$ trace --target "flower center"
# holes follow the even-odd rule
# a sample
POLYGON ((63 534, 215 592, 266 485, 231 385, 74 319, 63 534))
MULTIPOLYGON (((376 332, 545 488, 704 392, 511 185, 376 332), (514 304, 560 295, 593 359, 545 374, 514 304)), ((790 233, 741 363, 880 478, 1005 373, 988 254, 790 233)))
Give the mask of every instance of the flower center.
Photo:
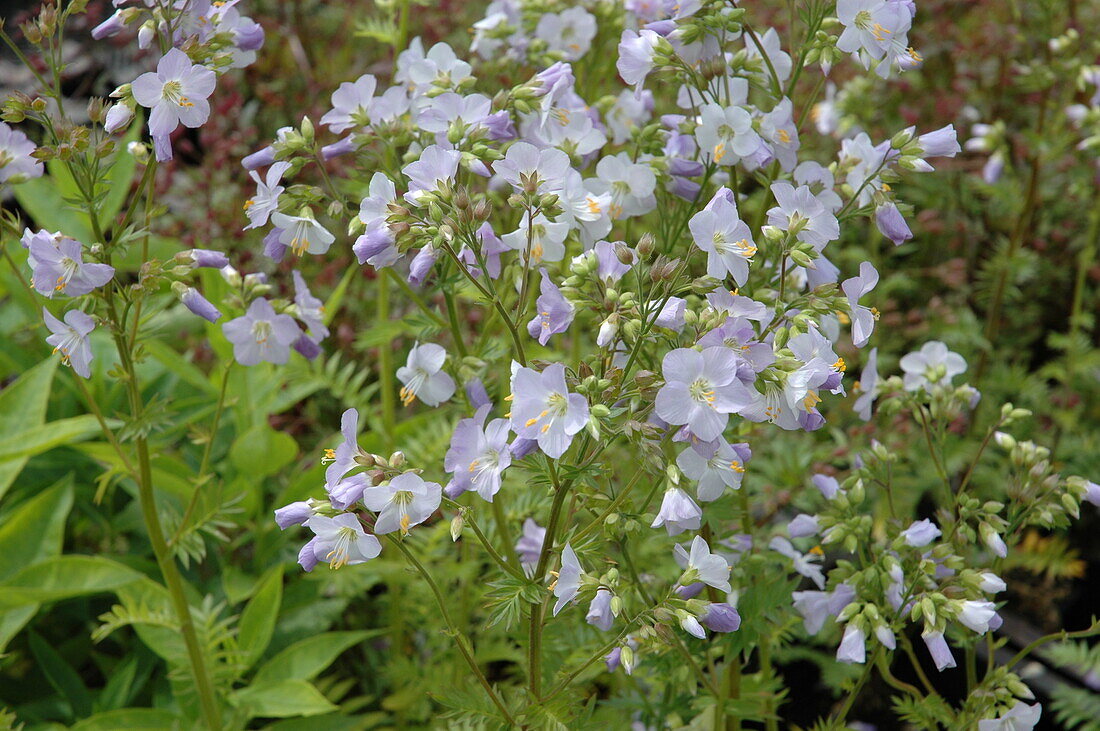
POLYGON ((333 548, 326 557, 329 562, 330 568, 334 569, 338 569, 347 564, 350 558, 350 543, 357 538, 357 532, 352 527, 342 527, 336 532, 335 541, 333 548))
POLYGON ((872 20, 872 14, 867 10, 861 10, 854 16, 854 26, 861 30, 865 30, 870 27, 872 20))
POLYGON ((194 105, 187 97, 183 95, 182 84, 179 80, 172 80, 164 83, 162 90, 162 97, 171 103, 183 107, 193 107, 194 105))
POLYGON ((689 392, 692 398, 701 403, 706 403, 712 405, 715 399, 715 392, 710 382, 703 378, 698 378, 689 386, 689 392))
POLYGON ((253 324, 251 332, 256 342, 261 345, 265 344, 272 331, 272 327, 270 322, 265 320, 259 320, 253 324))

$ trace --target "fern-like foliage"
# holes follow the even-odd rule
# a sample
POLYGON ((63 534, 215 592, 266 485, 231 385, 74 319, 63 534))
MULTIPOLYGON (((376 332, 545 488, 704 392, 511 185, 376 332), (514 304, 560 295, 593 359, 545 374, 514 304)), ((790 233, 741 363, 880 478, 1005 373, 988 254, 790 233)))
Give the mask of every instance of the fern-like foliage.
POLYGON ((1059 724, 1065 729, 1072 731, 1100 731, 1100 693, 1088 688, 1077 688, 1065 685, 1058 685, 1052 693, 1053 700, 1051 707, 1059 724))
POLYGON ((378 387, 377 383, 370 380, 371 372, 355 360, 346 358, 339 353, 323 354, 313 361, 293 362, 287 367, 288 381, 300 387, 312 386, 314 391, 328 391, 339 403, 364 410, 369 405, 378 387))
POLYGON ((954 714, 950 706, 940 696, 931 696, 918 699, 908 695, 904 695, 893 698, 893 709, 898 716, 917 728, 930 730, 943 728, 948 729, 954 728, 954 714))
POLYGON ((127 606, 123 604, 116 604, 107 612, 98 617, 100 624, 92 633, 92 641, 99 643, 121 628, 141 625, 159 627, 173 631, 179 631, 179 626, 171 612, 164 609, 153 608, 146 604, 142 603, 135 606, 127 606))
POLYGON ((1006 568, 1021 568, 1035 575, 1052 579, 1078 578, 1083 576, 1086 567, 1085 562, 1079 558, 1079 553, 1070 547, 1068 539, 1064 535, 1041 536, 1037 531, 1029 531, 1022 542, 1005 563, 1006 568))

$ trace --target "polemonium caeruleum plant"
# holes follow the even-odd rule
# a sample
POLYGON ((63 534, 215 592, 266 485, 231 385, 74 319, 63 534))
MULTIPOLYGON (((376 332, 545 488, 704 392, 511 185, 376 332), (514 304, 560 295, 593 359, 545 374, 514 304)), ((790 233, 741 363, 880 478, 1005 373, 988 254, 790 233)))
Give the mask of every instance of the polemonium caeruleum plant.
POLYGON ((345 229, 359 264, 376 269, 379 317, 389 317, 394 285, 422 313, 424 337, 396 370, 387 346, 381 352, 379 428, 389 430, 419 403, 452 414, 454 429, 445 459, 370 454, 356 446, 356 412, 349 411, 323 496, 277 510, 280 526, 304 525, 299 563, 307 571, 369 561, 380 552, 369 534, 406 560, 435 595, 441 624, 485 694, 479 707, 440 700, 456 714, 503 726, 543 727, 567 719, 617 718, 574 688, 604 672, 629 675, 625 695, 664 693, 661 709, 645 702, 632 713, 645 727, 667 724, 671 707, 688 727, 734 728, 750 717, 777 729, 784 695, 771 659, 799 630, 831 637, 837 663, 854 666, 846 698, 820 720, 820 728, 844 728, 855 697, 874 674, 897 692, 898 715, 953 727, 1030 728, 1041 711, 1015 670, 1031 646, 1001 665, 993 660, 1001 563, 1026 526, 1063 526, 1096 491, 1090 481, 1056 473, 1043 446, 1014 439, 1007 430, 1029 414, 1006 403, 962 466, 944 463, 950 424, 970 418, 982 395, 963 380, 968 363, 937 340, 900 359, 900 375, 880 376, 874 349, 876 271, 867 260, 844 272, 843 231, 865 231, 865 218, 896 245, 913 237, 896 184, 960 152, 954 128, 903 129, 882 140, 853 129, 838 145, 806 124, 829 113, 817 100, 828 72, 843 63, 887 79, 922 63, 906 38, 918 6, 897 0, 803 2, 794 36, 783 40, 748 9, 728 2, 551 4, 500 0, 475 28, 469 61, 447 45, 413 42, 397 56, 391 84, 368 74, 340 85, 322 122, 338 140, 326 145, 308 118, 244 163, 279 170, 256 182, 268 213, 265 254, 308 270, 345 229), (787 524, 753 495, 752 462, 780 432, 815 432, 853 395, 859 415, 912 418, 924 442, 905 460, 875 439, 836 476, 803 474, 821 493, 787 524), (448 524, 452 541, 480 544, 491 631, 457 622, 432 564, 434 525, 448 524), (899 473, 934 472, 938 511, 921 521, 896 508, 899 473), (490 680, 472 637, 495 632, 523 649, 522 672, 490 680), (924 662, 940 671, 964 662, 971 694, 959 704, 945 702, 924 662), (999 466, 999 499, 979 498, 976 465, 993 459, 999 466), (920 686, 895 677, 895 656, 912 666, 920 686), (973 661, 978 643, 989 643, 989 664, 980 674, 973 661), (288 183, 317 167, 323 187, 288 183), (864 362, 858 381, 848 371, 855 358, 864 362), (526 67, 532 74, 500 86, 526 67))
MULTIPOLYGON (((960 152, 953 126, 881 136, 853 128, 834 136, 830 73, 893 78, 922 63, 907 37, 918 6, 899 0, 801 2, 789 36, 766 27, 761 9, 720 2, 502 2, 475 24, 470 53, 399 37, 392 79, 348 70, 317 130, 308 118, 244 161, 256 184, 241 226, 263 232, 263 253, 294 268, 283 298, 262 273, 240 276, 221 252, 199 249, 123 271, 122 253, 147 244, 156 164, 173 157, 172 135, 207 122, 219 72, 251 62, 263 35, 232 3, 125 4, 93 33, 100 38, 136 27, 139 45, 157 50, 155 64, 92 111, 90 127, 66 122, 58 87, 60 27, 81 4, 45 10, 28 35, 50 61, 43 98, 14 99, 4 108, 7 121, 39 123, 43 144, 0 126, 0 183, 18 185, 43 173, 42 159, 69 172, 89 235, 28 230, 23 236, 26 284, 43 299, 44 336, 83 382, 106 360, 130 394, 133 425, 123 435, 85 394, 122 466, 138 485, 143 516, 184 644, 204 728, 246 722, 235 709, 297 685, 235 689, 236 641, 209 644, 218 627, 198 627, 154 502, 139 364, 152 333, 141 313, 155 291, 169 288, 194 315, 216 324, 242 367, 318 357, 330 332, 310 280, 318 261, 348 254, 377 277, 370 292, 380 322, 401 318, 398 359, 389 342, 377 352, 379 403, 366 413, 348 407, 341 420, 342 441, 325 453, 324 491, 274 510, 305 572, 367 572, 390 557, 406 563, 435 604, 418 645, 427 668, 451 657, 425 636, 442 629, 475 692, 432 686, 432 696, 449 716, 431 724, 538 728, 568 725, 735 728, 747 719, 778 729, 794 695, 775 666, 797 645, 812 649, 847 691, 818 721, 821 728, 845 728, 860 691, 873 682, 892 688, 896 717, 923 727, 1029 728, 1042 714, 1017 668, 1050 635, 998 663, 1002 567, 1029 527, 1060 528, 1100 491, 1085 478, 1061 476, 1046 447, 1010 434, 1029 414, 1006 403, 991 423, 975 423, 979 392, 965 381, 970 364, 940 341, 877 360, 877 270, 843 249, 873 228, 896 245, 913 238, 904 182, 960 152), (799 494, 794 505, 775 500, 753 468, 778 452, 805 450, 847 414, 846 402, 881 432, 824 472, 803 469, 781 479, 799 494), (107 170, 121 153, 112 137, 144 120, 153 150, 132 146, 146 172, 118 215, 103 215, 107 170), (448 438, 439 450, 405 449, 400 423, 445 424, 448 438), (194 269, 217 268, 233 294, 211 303, 202 293, 194 269), (966 674, 966 699, 948 702, 937 674, 960 664, 966 674), (395 449, 376 454, 360 446, 360 421, 395 449), (908 490, 928 482, 935 508, 920 515, 908 490), (92 347, 96 328, 115 344, 112 356, 92 347), (977 434, 959 458, 960 422, 977 434), (899 449, 891 431, 904 429, 918 444, 899 449)), ((1086 107, 1070 112, 1085 131, 1095 121, 1086 107)))
MULTIPOLYGON (((87 109, 88 124, 77 123, 69 114, 62 88, 64 27, 87 10, 88 2, 44 3, 37 15, 21 27, 22 44, 0 27, 0 39, 32 71, 41 95, 12 94, 5 100, 0 128, 0 187, 16 186, 17 199, 27 210, 45 210, 67 226, 65 231, 21 229, 10 210, 2 217, 5 238, 22 244, 23 253, 3 252, 22 282, 40 295, 45 340, 75 374, 74 382, 114 454, 103 461, 116 464, 119 477, 134 482, 141 518, 164 586, 150 581, 159 608, 143 611, 120 607, 103 617, 100 640, 116 627, 157 621, 182 639, 182 647, 170 654, 191 691, 180 694, 179 704, 192 707, 203 728, 221 728, 226 719, 215 670, 226 658, 210 659, 222 642, 190 604, 194 601, 177 563, 181 538, 209 472, 210 443, 208 439, 183 522, 168 526, 154 496, 154 465, 148 437, 157 430, 158 405, 145 389, 142 367, 153 332, 149 314, 164 308, 161 290, 173 291, 188 310, 213 323, 224 316, 195 286, 201 269, 219 269, 245 289, 260 282, 245 283, 229 269, 226 254, 208 249, 184 250, 165 262, 150 257, 150 228, 160 211, 153 194, 157 163, 173 159, 173 134, 180 126, 194 128, 206 123, 211 113, 209 101, 220 73, 250 63, 263 41, 263 29, 239 12, 236 2, 149 2, 133 4, 118 2, 116 12, 91 32, 98 40, 137 29, 138 45, 152 54, 154 68, 113 91, 113 102, 93 98, 87 109), (130 410, 121 421, 103 410, 84 379, 108 379, 123 385, 130 410), (147 124, 154 155, 138 138, 137 124, 147 124), (131 191, 131 179, 137 165, 145 167, 138 184, 131 191), (12 123, 36 130, 38 145, 12 123), (110 342, 109 350, 94 344, 110 342)), ((275 313, 264 299, 254 299, 247 315, 227 325, 243 333, 233 341, 240 363, 285 360, 289 349, 303 334, 291 317, 275 313)), ((53 596, 79 595, 107 589, 86 564, 79 579, 69 578, 58 565, 53 596)), ((99 571, 121 571, 121 564, 97 563, 99 571)), ((215 412, 214 431, 224 405, 224 387, 215 412)))

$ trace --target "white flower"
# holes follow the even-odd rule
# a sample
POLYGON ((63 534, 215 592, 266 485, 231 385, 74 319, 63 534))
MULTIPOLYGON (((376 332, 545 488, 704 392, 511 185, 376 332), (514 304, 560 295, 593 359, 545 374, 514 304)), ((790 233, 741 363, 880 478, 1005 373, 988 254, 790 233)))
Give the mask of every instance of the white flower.
POLYGON ((677 457, 677 465, 686 477, 698 481, 697 494, 699 499, 708 502, 717 499, 722 496, 727 488, 738 489, 744 475, 747 456, 741 452, 748 452, 748 444, 731 445, 723 440, 719 440, 717 445, 712 443, 690 446, 684 449, 677 457))
POLYGON ((666 490, 659 512, 651 526, 655 528, 664 526, 671 537, 687 530, 693 530, 700 527, 702 512, 698 505, 682 490, 674 487, 666 490))
POLYGON ((381 544, 375 536, 365 532, 356 515, 345 513, 332 518, 316 515, 307 520, 306 524, 317 536, 311 542, 317 560, 329 562, 330 567, 334 569, 347 565, 359 564, 378 556, 381 550, 381 544))
POLYGON ((404 385, 400 391, 400 397, 406 406, 412 403, 416 398, 420 398, 426 405, 434 407, 450 399, 455 390, 455 384, 451 376, 441 370, 447 356, 446 350, 442 346, 430 344, 416 345, 410 350, 405 365, 397 370, 397 377, 404 385))
POLYGON ((248 172, 257 186, 256 194, 243 205, 250 222, 244 229, 252 229, 266 224, 272 214, 277 211, 279 198, 286 188, 279 184, 283 175, 292 165, 288 162, 277 162, 271 165, 263 180, 255 170, 248 172))
POLYGON ((850 622, 845 628, 843 637, 836 654, 836 658, 839 662, 863 664, 866 660, 865 632, 850 622))
POLYGON ((438 508, 441 501, 441 488, 439 484, 425 481, 418 475, 412 472, 407 472, 396 477, 387 483, 365 489, 362 498, 364 505, 369 509, 379 514, 375 526, 375 533, 385 534, 400 530, 403 535, 407 535, 410 528, 423 522, 438 508))
POLYGON ((539 20, 535 32, 537 38, 546 41, 548 50, 561 53, 565 60, 576 60, 587 52, 596 33, 596 18, 584 9, 579 7, 571 7, 560 13, 545 13, 539 20))
POLYGON ((634 162, 628 153, 623 152, 602 158, 595 169, 598 177, 587 181, 589 189, 598 195, 610 193, 611 203, 609 213, 612 219, 643 215, 657 207, 654 192, 656 185, 656 176, 652 168, 647 164, 634 162))
POLYGON ((989 629, 989 624, 996 613, 996 607, 992 602, 984 601, 963 600, 958 604, 956 619, 965 626, 980 635, 985 634, 989 629))
MULTIPOLYGON (((216 73, 205 66, 193 64, 187 54, 177 48, 173 48, 159 60, 156 72, 148 72, 135 79, 131 87, 134 98, 139 104, 152 110, 149 120, 150 134, 163 140, 181 123, 190 128, 200 127, 209 118, 210 108, 207 99, 213 92, 216 84, 216 73)), ((166 158, 158 154, 158 159, 170 159, 170 146, 166 158)))
POLYGON ((685 561, 688 571, 693 573, 688 584, 700 581, 712 587, 728 594, 732 590, 729 581, 730 567, 726 559, 719 555, 711 552, 709 546, 703 538, 697 536, 693 539, 689 553, 680 545, 674 546, 674 552, 680 560, 685 561))
POLYGON ((333 108, 322 116, 320 123, 328 126, 331 131, 338 134, 346 130, 362 125, 367 121, 377 83, 373 75, 365 74, 354 82, 342 82, 331 98, 333 108))
POLYGON ((978 724, 979 731, 1029 731, 1035 727, 1041 716, 1041 704, 1026 705, 1023 701, 1018 701, 1011 709, 996 719, 981 720, 978 724))
POLYGON ((580 566, 577 556, 571 546, 567 543, 562 551, 561 566, 559 572, 550 572, 556 577, 550 588, 557 599, 553 611, 555 617, 565 605, 573 601, 579 593, 581 578, 584 573, 580 566))
POLYGON ((761 139, 752 126, 752 117, 746 110, 738 106, 723 107, 713 102, 701 108, 699 124, 695 131, 696 140, 706 159, 722 165, 732 166, 737 164, 742 158, 753 154, 761 146, 761 139))
POLYGON ((931 341, 924 344, 919 351, 910 353, 901 358, 900 365, 904 373, 904 385, 907 390, 914 391, 923 388, 929 392, 935 385, 950 385, 952 378, 966 371, 967 367, 966 361, 958 354, 948 350, 947 346, 939 341, 931 341))
POLYGON ((317 254, 323 254, 327 252, 336 237, 313 218, 308 216, 291 216, 280 212, 276 212, 271 215, 271 220, 275 227, 281 231, 278 241, 285 246, 289 246, 294 253, 300 256, 306 253, 317 254))

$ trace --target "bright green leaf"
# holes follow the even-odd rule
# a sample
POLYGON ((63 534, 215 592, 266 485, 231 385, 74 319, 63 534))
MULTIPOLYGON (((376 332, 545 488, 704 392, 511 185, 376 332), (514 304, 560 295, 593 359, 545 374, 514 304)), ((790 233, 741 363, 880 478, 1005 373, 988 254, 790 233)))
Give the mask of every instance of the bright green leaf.
POLYGON ((255 685, 239 690, 230 697, 233 703, 247 711, 249 717, 268 717, 279 718, 297 716, 309 716, 332 712, 337 708, 330 702, 310 683, 298 680, 289 680, 271 684, 255 685))
POLYGON ((284 649, 269 660, 258 670, 254 682, 258 685, 285 680, 311 680, 331 664, 341 653, 376 633, 363 631, 331 632, 321 634, 301 640, 284 649))
POLYGON ((238 644, 244 656, 245 665, 250 668, 262 655, 271 640, 282 599, 282 589, 283 569, 282 565, 276 565, 267 575, 242 613, 239 628, 238 644))

